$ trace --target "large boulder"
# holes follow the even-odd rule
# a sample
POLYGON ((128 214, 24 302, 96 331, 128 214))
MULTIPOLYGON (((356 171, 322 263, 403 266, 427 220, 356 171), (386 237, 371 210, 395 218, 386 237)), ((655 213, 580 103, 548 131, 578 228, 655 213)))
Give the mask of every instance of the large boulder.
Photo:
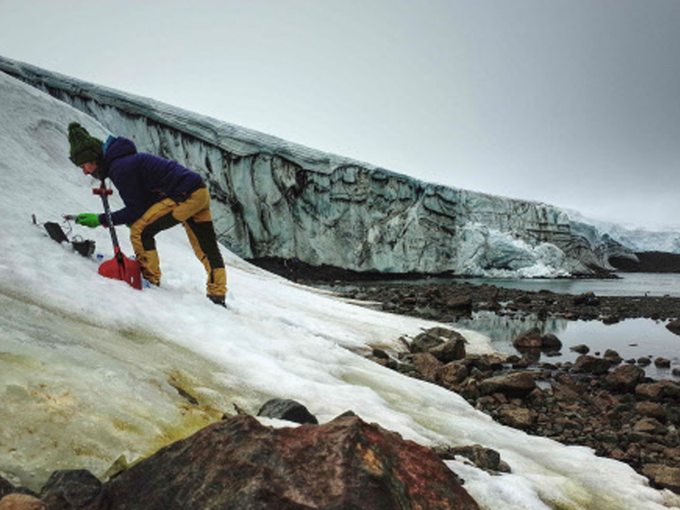
POLYGON ((343 415, 324 425, 276 429, 263 426, 252 416, 240 415, 205 428, 187 439, 176 442, 122 473, 105 485, 110 504, 109 510, 179 510, 209 508, 224 510, 298 510, 351 508, 355 510, 416 509, 478 510, 478 506, 460 484, 454 474, 431 450, 351 415, 343 415))

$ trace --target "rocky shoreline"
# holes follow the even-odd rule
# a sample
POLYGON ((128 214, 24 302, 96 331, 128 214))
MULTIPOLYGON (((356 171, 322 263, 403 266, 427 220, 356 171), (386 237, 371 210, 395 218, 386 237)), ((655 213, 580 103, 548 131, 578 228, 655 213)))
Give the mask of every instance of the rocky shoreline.
MULTIPOLYGON (((431 382, 458 393, 477 409, 484 412, 503 424, 570 445, 589 446, 599 455, 625 462, 650 479, 655 486, 680 493, 680 383, 668 380, 656 381, 647 378, 642 368, 624 362, 615 351, 607 351, 603 357, 582 354, 575 363, 559 363, 541 362, 538 353, 532 350, 521 355, 465 355, 465 338, 453 330, 433 328, 412 339, 403 339, 409 350, 395 356, 376 349, 369 357, 377 363, 410 376, 431 382)), ((527 332, 535 337, 536 332, 527 332)))
MULTIPOLYGON (((518 355, 465 356, 464 339, 452 331, 442 330, 428 331, 413 339, 403 338, 409 351, 397 354, 374 350, 370 358, 374 361, 410 376, 429 381, 459 393, 472 405, 502 423, 534 435, 549 437, 565 444, 588 446, 599 455, 623 461, 650 479, 656 487, 669 489, 680 494, 680 382, 672 380, 655 381, 646 376, 642 366, 651 362, 670 368, 670 360, 645 358, 624 360, 613 350, 591 356, 586 345, 576 347, 581 354, 575 362, 551 362, 549 357, 542 359, 541 352, 561 350, 561 342, 553 335, 543 335, 537 329, 528 331, 513 340, 518 355)), ((478 311, 492 312, 501 316, 520 317, 531 315, 544 319, 595 320, 610 324, 631 318, 670 320, 669 329, 679 328, 680 299, 669 297, 602 297, 589 293, 577 296, 544 291, 532 292, 459 282, 440 284, 396 284, 371 282, 359 285, 354 282, 355 289, 341 293, 344 297, 366 301, 385 311, 449 323, 478 311)), ((680 369, 675 366, 673 373, 680 378, 680 369)))
MULTIPOLYGON (((541 360, 541 352, 561 350, 561 342, 553 335, 542 336, 539 331, 527 331, 513 342, 518 348, 518 355, 466 356, 463 338, 451 331, 428 331, 414 339, 402 338, 409 351, 396 354, 377 350, 369 356, 375 362, 408 375, 440 385, 460 394, 474 407, 506 425, 567 444, 591 447, 598 455, 625 462, 650 479, 653 485, 680 493, 680 382, 672 380, 655 381, 646 376, 642 367, 649 363, 670 369, 670 360, 650 357, 624 360, 613 349, 592 357, 586 344, 578 347, 581 356, 574 362, 554 363, 541 360)), ((287 266, 278 271, 281 275, 309 285, 336 288, 342 297, 361 301, 387 312, 453 324, 478 312, 490 312, 503 317, 596 321, 612 324, 628 319, 644 318, 669 322, 668 328, 680 336, 680 298, 665 296, 596 296, 593 292, 580 295, 558 294, 548 290, 528 291, 450 280, 445 283, 392 283, 378 278, 362 282, 358 275, 345 279, 338 275, 287 266)), ((673 367, 673 375, 680 379, 680 367, 673 367)))
MULTIPOLYGON (((487 284, 475 285, 468 282, 452 282, 427 284, 351 282, 355 289, 341 293, 344 297, 380 303, 382 310, 394 313, 414 316, 442 322, 454 322, 461 317, 477 311, 491 311, 502 316, 511 316, 532 313, 541 318, 564 318, 572 320, 597 320, 612 323, 631 318, 647 318, 657 320, 674 320, 680 316, 680 298, 667 296, 597 296, 591 293, 580 295, 559 294, 548 290, 528 291, 499 287, 487 284)), ((310 285, 319 283, 311 280, 310 285)))

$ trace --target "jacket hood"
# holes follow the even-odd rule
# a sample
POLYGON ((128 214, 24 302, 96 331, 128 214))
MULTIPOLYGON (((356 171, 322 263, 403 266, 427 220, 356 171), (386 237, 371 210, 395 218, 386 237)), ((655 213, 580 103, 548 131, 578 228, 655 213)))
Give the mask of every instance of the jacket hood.
POLYGON ((132 155, 137 153, 137 149, 133 141, 122 137, 117 137, 109 144, 107 144, 103 157, 103 164, 107 167, 116 159, 127 156, 132 155))

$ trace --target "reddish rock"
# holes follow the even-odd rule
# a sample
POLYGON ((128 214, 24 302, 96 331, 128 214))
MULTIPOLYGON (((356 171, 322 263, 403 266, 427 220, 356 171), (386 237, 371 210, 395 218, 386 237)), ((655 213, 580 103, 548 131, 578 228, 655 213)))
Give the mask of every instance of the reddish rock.
POLYGON ((533 411, 528 409, 509 405, 502 408, 499 415, 502 423, 517 429, 526 429, 532 426, 536 418, 536 413, 533 411))
POLYGON ((466 365, 460 361, 456 361, 444 365, 439 371, 437 378, 441 384, 448 388, 454 387, 463 382, 465 378, 469 375, 469 371, 466 365))
POLYGON ((430 450, 353 416, 342 416, 324 425, 276 429, 263 426, 252 416, 241 415, 205 428, 192 436, 165 448, 116 477, 105 485, 110 502, 109 510, 179 510, 209 508, 224 510, 299 510, 351 508, 357 510, 380 510, 389 508, 477 510, 478 505, 461 486, 453 472, 430 450))
POLYGON ((680 385, 670 381, 665 380, 661 382, 641 384, 637 385, 635 389, 636 395, 640 398, 653 401, 660 401, 666 398, 676 399, 680 397, 680 385))
POLYGON ((413 363, 416 370, 423 378, 429 381, 435 381, 436 378, 439 371, 443 364, 430 353, 418 353, 413 355, 413 363))
POLYGON ((47 508, 41 500, 32 496, 24 494, 18 494, 10 494, 4 497, 0 501, 0 510, 47 510, 47 508))
POLYGON ((660 464, 649 464, 644 466, 643 467, 643 474, 651 479, 657 486, 669 489, 677 493, 680 493, 680 468, 672 467, 660 464))
POLYGON ((645 371, 642 369, 633 365, 624 365, 617 368, 607 375, 605 381, 607 385, 613 389, 621 391, 633 391, 635 388, 645 376, 645 371))
POLYGON ((582 372, 596 374, 603 374, 607 373, 612 363, 604 359, 586 355, 580 355, 577 359, 572 368, 571 371, 576 372, 582 372))
POLYGON ((666 413, 665 408, 663 405, 656 403, 647 401, 644 401, 636 403, 634 410, 637 415, 654 418, 662 422, 666 422, 666 413))
POLYGON ((526 349, 540 349, 542 345, 541 336, 541 331, 537 328, 533 328, 516 337, 513 341, 513 346, 519 350, 526 349))

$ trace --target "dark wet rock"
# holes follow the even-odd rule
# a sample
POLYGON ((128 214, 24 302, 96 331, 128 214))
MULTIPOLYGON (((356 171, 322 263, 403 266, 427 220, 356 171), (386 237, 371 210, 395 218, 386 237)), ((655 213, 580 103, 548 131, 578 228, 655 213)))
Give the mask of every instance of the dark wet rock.
POLYGON ((644 379, 645 375, 644 370, 633 365, 625 365, 618 367, 606 376, 605 382, 612 390, 627 392, 634 391, 635 387, 644 379))
POLYGON ((449 340, 429 350, 429 353, 443 363, 447 363, 465 358, 466 354, 465 341, 461 334, 455 334, 461 337, 453 340, 449 340))
POLYGON ((276 429, 262 426, 254 417, 243 415, 207 427, 190 437, 167 447, 124 472, 106 485, 111 510, 179 510, 209 508, 225 510, 258 510, 262 509, 293 510, 348 508, 359 510, 377 510, 397 508, 445 508, 453 510, 475 510, 479 507, 460 484, 451 470, 430 450, 374 425, 368 424, 355 416, 340 417, 324 425, 276 429))
POLYGON ((584 372, 594 374, 604 374, 608 372, 611 364, 608 360, 587 355, 579 356, 571 369, 572 372, 584 372))
POLYGON ((527 350, 522 353, 522 357, 513 364, 513 368, 518 369, 525 369, 529 367, 538 363, 541 355, 539 350, 530 349, 532 350, 527 350))
POLYGON ((55 471, 43 487, 41 491, 43 501, 47 504, 50 510, 98 510, 105 504, 101 481, 87 470, 66 470, 62 471, 55 471))
POLYGON ((651 359, 648 357, 641 357, 637 359, 637 363, 642 366, 647 366, 651 364, 651 359))
POLYGON ((501 370, 510 357, 510 356, 495 354, 487 354, 483 355, 471 355, 465 358, 465 363, 471 367, 476 368, 482 372, 491 375, 492 372, 501 370))
POLYGON ((463 457, 469 460, 477 467, 493 474, 499 472, 508 473, 512 471, 506 462, 502 461, 500 454, 495 450, 478 445, 470 445, 472 446, 452 447, 436 447, 432 449, 438 456, 444 460, 455 460, 455 456, 463 457))
POLYGON ((540 349, 542 344, 541 343, 541 331, 537 328, 532 328, 516 337, 513 341, 513 346, 518 349, 540 349))
POLYGON ((600 299, 592 292, 588 292, 575 297, 574 296, 573 303, 576 306, 600 306, 600 299))
POLYGON ((411 352, 416 353, 423 352, 427 352, 436 347, 441 345, 450 340, 457 340, 461 339, 465 342, 464 337, 455 331, 441 327, 434 327, 436 328, 431 328, 415 337, 410 347, 411 352))
POLYGON ((473 307, 473 302, 471 296, 461 296, 459 297, 454 297, 446 301, 446 307, 454 311, 470 313, 473 307))
POLYGON ((0 477, 0 498, 1 500, 4 495, 14 492, 14 488, 13 484, 12 484, 1 476, 0 477))
POLYGON ((507 396, 516 397, 521 397, 529 394, 537 387, 533 373, 524 371, 526 372, 518 372, 496 376, 483 380, 479 385, 480 392, 484 395, 488 395, 496 393, 500 393, 507 396))
POLYGON ((654 360, 654 362, 655 366, 659 368, 670 368, 671 364, 670 360, 666 358, 659 357, 654 360))
POLYGON ((604 354, 603 358, 610 362, 613 365, 619 365, 623 360, 622 358, 617 351, 611 349, 607 349, 604 354))
POLYGON ((672 373, 674 376, 679 377, 680 377, 680 368, 673 368, 672 373))
POLYGON ((374 348, 372 352, 372 356, 376 358, 385 360, 389 360, 391 359, 388 353, 381 349, 375 348, 374 348))
POLYGON ((649 464, 644 466, 642 470, 645 475, 650 478, 655 485, 659 487, 669 489, 677 493, 680 493, 680 468, 667 466, 662 464, 649 464))
POLYGON ((669 322, 666 326, 666 328, 670 331, 678 335, 680 335, 680 319, 679 319, 669 322))
POLYGON ((576 352, 580 354, 586 354, 590 352, 590 348, 583 344, 581 344, 576 346, 572 346, 570 349, 571 351, 576 352))
POLYGON ((560 350, 562 347, 562 343, 556 335, 549 333, 541 337, 541 348, 545 350, 560 350))
POLYGON ((418 374, 428 381, 435 381, 439 372, 443 365, 438 359, 428 352, 429 353, 418 353, 413 355, 412 358, 413 364, 418 374))
POLYGON ((616 315, 612 315, 606 317, 602 319, 602 323, 606 325, 610 325, 615 324, 620 322, 622 320, 616 315))
POLYGON ((265 403, 259 411, 258 416, 270 418, 280 419, 302 424, 318 424, 317 418, 311 414, 305 406, 293 400, 285 399, 271 399, 265 403))

